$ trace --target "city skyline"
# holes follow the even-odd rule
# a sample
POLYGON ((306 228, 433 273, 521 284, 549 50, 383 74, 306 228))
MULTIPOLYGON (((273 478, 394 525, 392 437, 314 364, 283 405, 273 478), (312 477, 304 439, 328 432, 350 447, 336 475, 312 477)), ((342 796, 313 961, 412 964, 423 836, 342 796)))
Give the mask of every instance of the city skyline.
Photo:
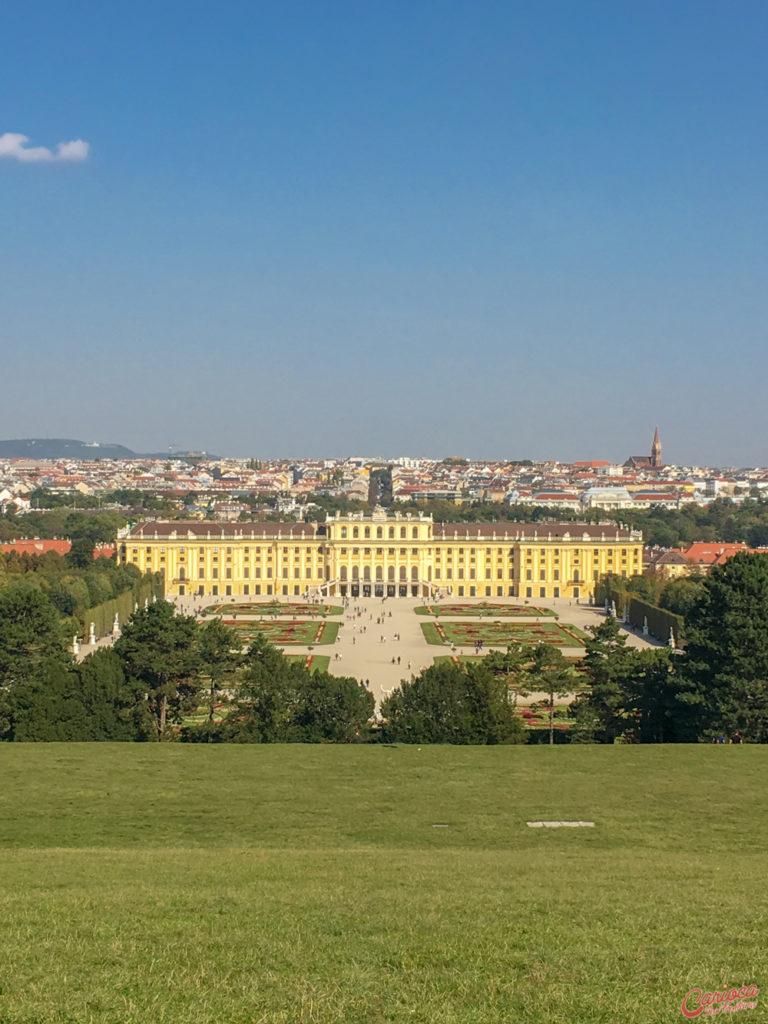
POLYGON ((625 460, 660 423, 670 461, 680 465, 746 466, 767 464, 768 410, 763 399, 768 305, 765 283, 768 74, 760 43, 768 26, 768 8, 756 2, 648 3, 642 9, 561 2, 525 8, 485 0, 474 7, 451 3, 269 7, 225 1, 215 11, 174 2, 105 8, 40 0, 0 15, 6 47, 0 77, 5 103, 0 129, 0 338, 7 389, 0 419, 0 436, 114 439, 140 452, 179 447, 239 456, 365 452, 501 458, 625 460))

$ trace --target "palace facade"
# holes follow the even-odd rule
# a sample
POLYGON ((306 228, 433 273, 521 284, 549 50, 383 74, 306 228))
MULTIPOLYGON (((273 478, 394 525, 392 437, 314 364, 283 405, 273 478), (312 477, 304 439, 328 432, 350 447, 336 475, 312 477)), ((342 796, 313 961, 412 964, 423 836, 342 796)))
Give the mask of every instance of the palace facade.
POLYGON ((402 596, 432 598, 439 596, 498 598, 590 598, 597 578, 609 572, 628 577, 643 572, 641 533, 616 526, 571 523, 533 524, 503 523, 439 524, 426 514, 374 512, 336 515, 321 523, 272 523, 144 522, 120 533, 117 548, 118 561, 147 571, 163 573, 167 595, 310 597, 402 596))

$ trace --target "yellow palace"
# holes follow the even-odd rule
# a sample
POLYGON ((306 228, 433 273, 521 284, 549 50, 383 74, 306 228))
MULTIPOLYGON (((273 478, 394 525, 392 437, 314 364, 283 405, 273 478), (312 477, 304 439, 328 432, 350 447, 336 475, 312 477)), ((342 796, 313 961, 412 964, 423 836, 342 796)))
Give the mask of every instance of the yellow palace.
POLYGON ((169 521, 140 523, 118 536, 118 560, 146 571, 163 573, 168 595, 344 597, 349 596, 586 598, 592 595, 595 581, 606 572, 628 577, 642 572, 642 534, 615 526, 571 523, 533 524, 504 523, 436 524, 430 515, 403 513, 390 514, 378 509, 372 513, 338 514, 321 523, 221 523, 169 521))

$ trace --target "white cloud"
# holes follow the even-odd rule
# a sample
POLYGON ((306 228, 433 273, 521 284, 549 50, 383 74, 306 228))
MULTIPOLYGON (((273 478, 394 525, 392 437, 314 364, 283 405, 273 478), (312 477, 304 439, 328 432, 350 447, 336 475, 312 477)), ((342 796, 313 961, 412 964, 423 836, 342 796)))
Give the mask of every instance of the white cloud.
POLYGON ((52 162, 56 161, 69 162, 83 161, 87 158, 90 147, 89 143, 79 139, 67 142, 59 142, 55 152, 46 147, 34 147, 25 145, 30 141, 28 137, 19 133, 8 132, 0 135, 0 158, 11 158, 23 162, 52 162))

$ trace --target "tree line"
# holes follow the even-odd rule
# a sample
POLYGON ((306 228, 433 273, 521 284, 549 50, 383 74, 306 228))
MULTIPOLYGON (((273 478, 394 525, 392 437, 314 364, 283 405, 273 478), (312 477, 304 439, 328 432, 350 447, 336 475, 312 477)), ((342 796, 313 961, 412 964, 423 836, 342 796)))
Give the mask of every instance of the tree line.
POLYGON ((305 664, 289 660, 260 636, 244 651, 235 633, 217 619, 201 624, 162 600, 135 611, 112 648, 95 652, 77 663, 67 649, 57 608, 42 589, 27 585, 0 590, 0 738, 7 740, 101 740, 211 742, 351 742, 488 744, 525 742, 538 737, 524 728, 517 703, 524 694, 539 691, 549 712, 548 739, 575 742, 694 742, 736 736, 748 742, 768 742, 768 557, 743 553, 716 568, 699 583, 701 593, 686 613, 685 652, 631 647, 618 621, 610 616, 592 629, 581 664, 573 665, 552 645, 516 646, 464 664, 439 661, 393 690, 374 721, 374 697, 359 680, 310 671, 305 664), (575 693, 568 731, 554 730, 553 715, 557 697, 575 693))

